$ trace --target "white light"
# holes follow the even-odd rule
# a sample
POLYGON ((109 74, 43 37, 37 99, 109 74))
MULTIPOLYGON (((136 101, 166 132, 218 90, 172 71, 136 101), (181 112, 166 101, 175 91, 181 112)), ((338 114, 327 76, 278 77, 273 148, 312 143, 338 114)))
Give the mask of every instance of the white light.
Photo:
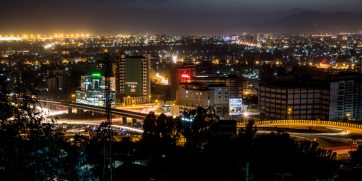
POLYGON ((178 59, 176 55, 173 55, 172 58, 173 63, 177 63, 177 59, 178 59))
POLYGON ((18 41, 22 40, 22 38, 16 37, 0 37, 0 41, 18 41))
POLYGON ((189 122, 193 122, 193 118, 186 118, 184 117, 180 119, 183 121, 189 122))
POLYGON ((248 117, 249 113, 248 112, 244 112, 243 115, 244 117, 248 117))
POLYGON ((49 43, 51 44, 44 45, 44 49, 48 49, 53 47, 55 45, 53 43, 49 43))

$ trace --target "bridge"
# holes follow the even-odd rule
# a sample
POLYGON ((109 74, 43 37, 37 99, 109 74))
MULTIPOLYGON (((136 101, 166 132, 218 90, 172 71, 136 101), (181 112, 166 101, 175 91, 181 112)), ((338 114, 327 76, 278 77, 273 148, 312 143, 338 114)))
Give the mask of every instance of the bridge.
MULTIPOLYGON (((69 113, 72 113, 72 109, 75 108, 77 109, 77 112, 81 113, 85 111, 85 110, 100 113, 105 113, 105 107, 94 106, 90 105, 76 103, 63 101, 43 100, 39 100, 42 106, 56 106, 67 107, 69 113)), ((131 118, 133 122, 142 121, 146 118, 147 114, 129 111, 125 110, 117 109, 111 109, 112 115, 121 116, 123 124, 127 124, 127 118, 131 118)))
MULTIPOLYGON (((266 121, 256 121, 255 124, 258 128, 259 127, 288 126, 295 127, 295 126, 312 127, 331 127, 336 128, 349 130, 351 132, 362 133, 362 124, 332 121, 312 120, 268 120, 266 121)), ((237 122, 237 128, 240 128, 245 127, 246 122, 237 122)))

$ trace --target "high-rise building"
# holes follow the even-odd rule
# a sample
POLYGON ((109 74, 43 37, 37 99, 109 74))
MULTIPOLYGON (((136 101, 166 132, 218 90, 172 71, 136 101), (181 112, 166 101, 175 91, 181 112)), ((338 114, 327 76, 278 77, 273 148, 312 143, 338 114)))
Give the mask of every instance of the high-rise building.
POLYGON ((138 56, 126 56, 122 55, 121 58, 117 64, 116 83, 116 87, 117 97, 120 103, 127 105, 144 103, 148 103, 150 101, 151 97, 150 72, 150 55, 138 56))
MULTIPOLYGON (((81 86, 80 90, 76 91, 76 102, 78 103, 91 105, 96 106, 105 106, 106 95, 105 88, 105 77, 103 76, 99 73, 94 73, 91 75, 85 76, 81 76, 81 86)), ((110 77, 110 100, 112 101, 112 105, 115 105, 115 77, 110 77)))
POLYGON ((329 120, 342 121, 340 120, 357 121, 362 121, 362 74, 343 74, 337 76, 331 81, 330 86, 330 91, 329 120))

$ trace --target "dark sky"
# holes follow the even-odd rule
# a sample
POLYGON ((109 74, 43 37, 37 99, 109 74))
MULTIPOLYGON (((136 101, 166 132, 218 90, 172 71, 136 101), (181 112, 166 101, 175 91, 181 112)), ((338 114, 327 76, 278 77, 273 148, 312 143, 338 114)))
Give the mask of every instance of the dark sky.
POLYGON ((298 10, 303 9, 319 11, 345 11, 357 13, 361 13, 362 9, 362 0, 0 0, 0 32, 5 33, 24 33, 45 32, 49 33, 62 32, 72 32, 79 31, 95 33, 138 33, 142 32, 159 33, 181 33, 186 34, 229 32, 240 23, 270 20, 286 16, 298 10))

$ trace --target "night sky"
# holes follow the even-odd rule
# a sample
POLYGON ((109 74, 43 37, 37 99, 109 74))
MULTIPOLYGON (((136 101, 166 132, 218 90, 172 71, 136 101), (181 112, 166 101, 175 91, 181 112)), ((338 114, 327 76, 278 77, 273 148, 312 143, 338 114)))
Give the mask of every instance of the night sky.
POLYGON ((0 32, 5 33, 62 32, 118 33, 175 33, 186 34, 230 32, 241 23, 265 21, 284 17, 298 11, 309 10, 326 12, 345 11, 356 13, 362 13, 362 0, 0 0, 0 32))

